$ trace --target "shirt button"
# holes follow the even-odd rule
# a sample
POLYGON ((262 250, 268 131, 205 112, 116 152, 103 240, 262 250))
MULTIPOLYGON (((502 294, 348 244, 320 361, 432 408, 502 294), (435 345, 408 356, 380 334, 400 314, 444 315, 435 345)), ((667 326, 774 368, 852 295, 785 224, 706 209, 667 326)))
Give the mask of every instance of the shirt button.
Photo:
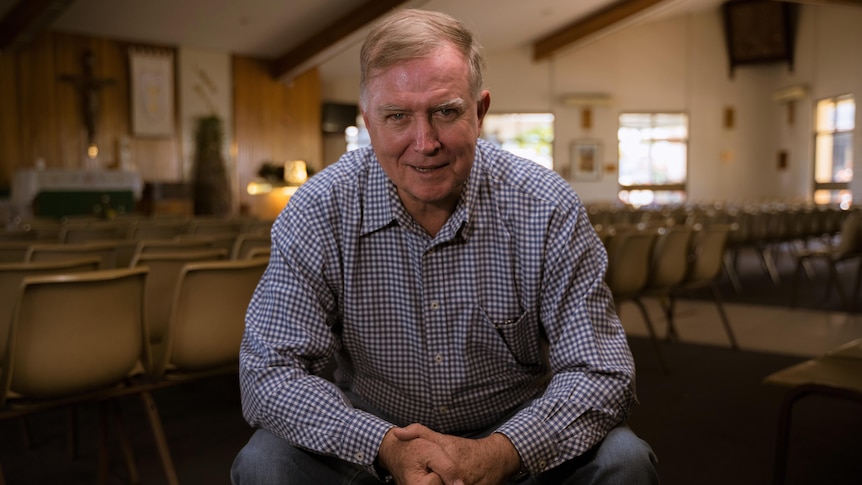
POLYGON ((434 358, 435 363, 439 363, 438 364, 443 362, 443 357, 441 354, 437 354, 434 358))
POLYGON ((355 455, 355 459, 359 462, 363 462, 365 457, 364 453, 360 452, 357 452, 355 455))
POLYGON ((539 470, 543 470, 546 468, 547 464, 548 463, 544 460, 540 460, 540 461, 538 464, 538 466, 539 470))
POLYGON ((438 409, 439 414, 445 414, 448 412, 448 408, 445 406, 440 406, 438 409))
POLYGON ((440 305, 438 301, 435 300, 430 303, 430 309, 434 311, 438 310, 440 305))

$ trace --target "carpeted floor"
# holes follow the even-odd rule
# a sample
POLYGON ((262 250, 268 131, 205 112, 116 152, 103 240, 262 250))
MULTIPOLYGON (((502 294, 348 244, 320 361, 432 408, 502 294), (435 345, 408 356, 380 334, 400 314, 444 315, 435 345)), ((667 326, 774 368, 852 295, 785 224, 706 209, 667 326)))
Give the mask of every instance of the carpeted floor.
MULTIPOLYGON (((630 420, 631 428, 651 444, 659 457, 659 471, 664 485, 713 484, 758 485, 771 483, 779 409, 784 395, 784 389, 761 385, 762 379, 771 373, 804 360, 800 357, 753 352, 739 352, 712 346, 666 343, 664 349, 673 371, 666 375, 658 365, 654 350, 647 339, 631 337, 630 342, 637 365, 637 388, 641 403, 630 420)), ((862 405, 830 399, 811 397, 798 402, 793 423, 787 483, 800 484, 857 484, 862 473, 862 463, 857 459, 862 447, 862 405)))
MULTIPOLYGON (((641 402, 630 422, 633 429, 653 446, 659 457, 659 471, 664 485, 767 484, 771 481, 778 411, 784 390, 761 385, 761 380, 770 373, 803 360, 799 357, 751 352, 736 352, 719 347, 674 343, 664 344, 673 372, 662 373, 649 340, 631 337, 631 345, 638 367, 638 391, 641 402)), ((240 415, 235 377, 229 375, 154 392, 180 481, 183 485, 229 484, 228 471, 233 457, 251 434, 240 415)), ((96 482, 96 406, 85 406, 79 410, 79 457, 72 461, 66 448, 67 426, 65 411, 50 412, 28 418, 33 440, 32 449, 26 450, 17 420, 0 422, 0 459, 8 484, 91 484, 96 482)), ((857 459, 862 446, 862 405, 812 398, 800 402, 791 437, 790 484, 855 484, 862 475, 862 461, 857 459)), ((139 399, 127 398, 122 401, 123 420, 135 447, 136 461, 144 484, 166 483, 139 399)), ((112 434, 111 483, 128 483, 122 456, 112 434)))

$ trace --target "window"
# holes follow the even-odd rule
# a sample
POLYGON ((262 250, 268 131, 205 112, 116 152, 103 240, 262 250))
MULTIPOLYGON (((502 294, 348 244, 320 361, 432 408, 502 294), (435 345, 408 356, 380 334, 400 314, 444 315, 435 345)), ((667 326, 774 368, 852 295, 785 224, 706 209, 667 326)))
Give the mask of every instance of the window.
POLYGON ((851 94, 819 100, 816 106, 815 132, 814 181, 814 201, 819 204, 837 203, 846 209, 852 202, 852 193, 849 188, 849 184, 853 177, 853 140, 852 133, 855 127, 855 103, 851 94))
POLYGON ((550 113, 509 113, 507 114, 488 114, 484 117, 482 138, 492 142, 503 149, 536 162, 552 170, 553 167, 554 115, 550 113))
POLYGON ((680 113, 622 113, 619 118, 618 140, 619 144, 619 199, 625 203, 637 206, 656 204, 660 205, 682 203, 686 199, 685 189, 687 178, 687 148, 688 136, 687 115, 680 113))

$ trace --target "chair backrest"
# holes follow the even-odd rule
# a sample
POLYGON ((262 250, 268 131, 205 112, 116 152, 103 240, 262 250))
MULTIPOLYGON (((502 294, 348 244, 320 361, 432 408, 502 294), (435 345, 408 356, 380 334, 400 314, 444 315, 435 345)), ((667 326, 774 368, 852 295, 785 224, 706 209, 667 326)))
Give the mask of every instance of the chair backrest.
POLYGON ((213 218, 195 218, 190 221, 188 233, 194 235, 217 235, 231 233, 235 235, 240 233, 243 229, 243 225, 242 221, 229 219, 213 218))
POLYGON ((131 225, 128 235, 129 238, 137 240, 169 240, 188 232, 188 222, 184 220, 143 220, 131 225))
POLYGON ((249 259, 248 255, 252 248, 264 248, 269 249, 271 245, 271 237, 269 233, 264 234, 260 233, 257 234, 245 233, 236 237, 231 253, 231 259, 249 259))
POLYGON ((112 241, 125 239, 127 231, 127 224, 123 223, 103 222, 98 223, 78 224, 72 223, 62 226, 59 237, 61 243, 84 243, 96 241, 112 241))
POLYGON ((724 255, 731 229, 729 224, 709 224, 697 230, 694 236, 688 271, 682 285, 691 285, 710 282, 721 274, 724 259, 724 255))
POLYGON ((134 260, 142 254, 163 252, 196 251, 213 249, 213 245, 209 240, 203 239, 170 239, 166 240, 156 239, 151 239, 147 240, 137 240, 132 260, 134 260))
POLYGON ((36 232, 31 230, 6 229, 4 230, 0 230, 0 242, 9 241, 35 241, 39 235, 36 232))
POLYGON ((640 292, 647 282, 652 252, 655 240, 657 236, 654 231, 640 231, 634 230, 615 235, 611 243, 608 255, 609 259, 609 264, 606 276, 606 281, 615 299, 623 299, 632 297, 640 292))
POLYGON ((24 262, 26 259, 27 253, 30 246, 36 242, 32 241, 0 241, 0 262, 24 262))
POLYGON ((174 294, 167 349, 166 372, 175 375, 212 372, 227 369, 235 369, 238 363, 240 343, 244 329, 245 314, 253 293, 267 265, 266 261, 259 259, 193 263, 187 264, 182 271, 174 294))
POLYGON ((220 260, 227 259, 227 252, 223 249, 207 249, 196 251, 161 252, 139 254, 132 262, 132 267, 146 267, 150 270, 146 280, 145 300, 146 316, 151 349, 154 357, 154 364, 160 363, 165 350, 164 341, 166 337, 174 292, 182 269, 186 264, 194 262, 220 260))
POLYGON ((97 241, 88 243, 72 244, 58 243, 36 244, 30 246, 25 257, 25 261, 30 262, 67 260, 90 256, 97 256, 102 260, 100 269, 112 269, 116 267, 117 256, 116 258, 118 241, 97 241))
POLYGON ((33 399, 51 399, 112 387, 129 375, 143 369, 148 363, 143 310, 143 293, 146 269, 136 268, 28 277, 23 280, 21 296, 13 312, 5 361, 0 376, 0 405, 12 395, 33 399))
POLYGON ((175 239, 184 241, 189 240, 201 242, 206 242, 212 248, 218 248, 225 249, 230 257, 230 255, 236 240, 240 233, 232 232, 227 232, 225 233, 215 233, 193 234, 180 235, 175 239))
POLYGON ((100 259, 96 257, 88 257, 75 260, 39 262, 30 263, 26 262, 0 263, 0 363, 5 352, 9 326, 13 310, 20 295, 24 278, 32 276, 73 273, 98 270, 100 263, 100 259))
POLYGON ((262 258, 269 259, 271 252, 271 247, 254 247, 249 250, 246 254, 245 259, 249 259, 262 258))
POLYGON ((845 216, 841 224, 838 234, 838 242, 833 253, 834 258, 839 259, 853 256, 862 253, 862 213, 855 211, 845 216))
POLYGON ((688 258, 690 251, 693 232, 693 228, 688 225, 674 225, 676 226, 663 227, 659 229, 651 260, 648 278, 644 289, 670 289, 683 281, 688 269, 688 258))

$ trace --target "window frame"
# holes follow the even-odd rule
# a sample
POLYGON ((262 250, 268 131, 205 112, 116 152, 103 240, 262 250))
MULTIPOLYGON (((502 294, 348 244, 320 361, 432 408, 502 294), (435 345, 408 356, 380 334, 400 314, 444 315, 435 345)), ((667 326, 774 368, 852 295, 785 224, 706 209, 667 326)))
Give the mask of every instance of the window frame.
POLYGON ((682 195, 683 203, 688 197, 688 192, 687 188, 689 179, 690 169, 689 163, 690 159, 689 155, 690 133, 690 114, 685 111, 680 110, 676 111, 632 111, 620 112, 617 117, 617 145, 618 153, 621 152, 620 144, 619 131, 622 127, 621 118, 625 115, 649 115, 653 120, 656 116, 667 115, 681 115, 685 117, 686 134, 685 138, 652 138, 650 144, 655 143, 657 141, 665 141, 683 144, 685 151, 685 177, 683 182, 679 182, 659 184, 631 184, 627 185, 620 183, 620 175, 622 172, 622 153, 618 156, 617 191, 617 196, 619 200, 623 200, 621 196, 622 192, 647 191, 651 191, 654 195, 659 192, 680 192, 682 195))
MULTIPOLYGON (((819 137, 824 136, 829 136, 834 139, 838 134, 849 134, 851 146, 853 143, 853 137, 855 129, 855 119, 853 127, 846 129, 840 129, 837 122, 833 121, 834 128, 831 130, 821 130, 818 124, 820 116, 819 107, 823 102, 828 101, 835 107, 841 100, 850 98, 854 105, 854 112, 857 108, 855 96, 851 93, 844 93, 837 95, 824 97, 814 101, 813 117, 814 116, 813 128, 812 151, 812 199, 816 200, 818 192, 826 192, 830 193, 839 192, 850 192, 850 186, 852 178, 845 182, 839 182, 832 180, 829 182, 817 182, 818 165, 821 161, 818 157, 818 145, 819 137)), ((835 116, 839 110, 834 109, 835 116)), ((834 162, 834 157, 830 162, 834 162)), ((830 196, 830 200, 834 197, 830 196)))

